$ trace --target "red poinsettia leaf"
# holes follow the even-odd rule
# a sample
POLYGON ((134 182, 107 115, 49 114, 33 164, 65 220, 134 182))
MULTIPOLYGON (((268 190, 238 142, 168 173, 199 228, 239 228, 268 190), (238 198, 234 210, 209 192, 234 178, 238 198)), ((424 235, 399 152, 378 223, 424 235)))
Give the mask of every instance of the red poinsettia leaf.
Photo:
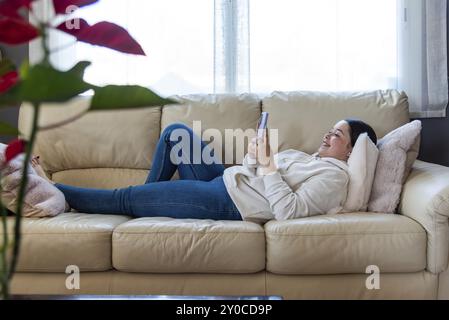
POLYGON ((4 0, 4 1, 0 3, 0 16, 12 17, 13 18, 20 19, 21 17, 18 11, 18 8, 16 8, 10 4, 7 0, 4 0))
POLYGON ((8 17, 0 17, 0 42, 2 42, 11 45, 15 45, 25 43, 39 36, 39 31, 33 26, 26 21, 8 17))
POLYGON ((121 52, 139 55, 146 55, 139 43, 122 27, 110 22, 100 22, 91 26, 83 19, 79 19, 79 29, 73 28, 74 22, 72 21, 68 21, 63 23, 57 27, 60 30, 68 33, 76 37, 80 41, 113 49, 121 52))
POLYGON ((31 9, 32 2, 36 1, 34 0, 14 0, 12 1, 20 5, 19 8, 21 7, 25 7, 29 9, 31 9))
POLYGON ((15 139, 9 143, 5 151, 5 158, 6 164, 20 154, 25 152, 26 145, 27 141, 20 139, 15 139))
POLYGON ((78 36, 81 32, 86 30, 86 29, 90 28, 90 25, 84 19, 78 18, 76 19, 70 20, 63 23, 58 26, 57 29, 58 29, 74 36, 78 38, 78 36))
POLYGON ((67 8, 71 6, 81 7, 89 5, 94 3, 98 1, 99 0, 53 0, 54 9, 57 14, 64 14, 71 13, 70 11, 68 12, 67 8))
POLYGON ((30 10, 31 6, 31 5, 34 0, 0 0, 0 15, 11 17, 19 19, 23 19, 22 18, 18 12, 20 8, 25 7, 30 10))
POLYGON ((16 84, 19 80, 19 75, 17 71, 11 71, 7 73, 0 77, 0 94, 3 93, 7 91, 16 84))

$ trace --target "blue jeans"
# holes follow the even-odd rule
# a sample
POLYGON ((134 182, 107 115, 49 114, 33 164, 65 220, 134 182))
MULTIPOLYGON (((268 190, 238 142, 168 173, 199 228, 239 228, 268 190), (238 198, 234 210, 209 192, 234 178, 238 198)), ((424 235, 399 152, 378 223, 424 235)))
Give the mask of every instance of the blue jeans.
POLYGON ((213 151, 199 138, 193 132, 188 126, 176 123, 169 126, 163 131, 157 145, 150 173, 147 178, 145 184, 118 189, 109 190, 77 187, 60 184, 54 184, 65 196, 66 200, 71 207, 79 212, 105 214, 121 214, 136 217, 164 217, 223 220, 242 220, 241 215, 227 192, 222 177, 225 167, 217 161, 211 164, 204 163, 201 156, 200 163, 195 164, 192 150, 195 142, 201 147, 201 151, 209 152, 213 157, 213 151), (181 141, 181 137, 175 142, 170 137, 174 129, 183 129, 188 133, 190 144, 190 162, 185 161, 179 164, 175 164, 171 161, 170 154, 174 146, 181 141), (170 180, 177 169, 180 177, 180 180, 170 180))

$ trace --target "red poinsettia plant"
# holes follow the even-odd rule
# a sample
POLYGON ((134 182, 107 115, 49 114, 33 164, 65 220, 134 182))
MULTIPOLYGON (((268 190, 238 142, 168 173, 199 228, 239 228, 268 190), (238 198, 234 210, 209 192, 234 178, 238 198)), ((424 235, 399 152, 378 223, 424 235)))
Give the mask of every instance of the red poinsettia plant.
MULTIPOLYGON (((38 19, 34 4, 41 0, 0 0, 0 43, 8 45, 23 45, 39 37, 43 54, 42 62, 32 65, 25 61, 18 70, 9 59, 0 60, 0 108, 4 106, 19 106, 25 102, 32 105, 34 112, 31 132, 26 138, 14 127, 0 121, 0 135, 20 136, 9 143, 5 155, 6 163, 0 164, 0 180, 1 178, 1 168, 17 156, 24 153, 24 164, 28 164, 31 159, 31 154, 37 131, 42 130, 49 130, 79 118, 82 114, 62 122, 45 127, 39 127, 38 123, 40 106, 44 103, 53 102, 63 103, 89 90, 94 91, 90 102, 90 107, 86 112, 94 110, 109 110, 129 108, 139 108, 165 105, 174 102, 159 96, 148 88, 131 85, 122 86, 116 85, 96 86, 84 81, 84 71, 91 63, 87 61, 80 61, 68 71, 60 71, 52 65, 50 59, 52 52, 48 43, 49 31, 55 30, 71 35, 78 41, 104 47, 127 54, 145 55, 144 50, 134 38, 121 26, 108 22, 100 22, 92 25, 80 18, 71 18, 72 13, 82 7, 94 4, 99 0, 52 0, 54 12, 51 18, 44 21, 38 19), (29 16, 35 17, 33 23, 29 23, 29 16), (60 23, 62 17, 65 21, 60 23)), ((20 247, 20 237, 22 206, 27 183, 27 166, 23 164, 22 177, 18 195, 18 205, 14 216, 13 239, 9 240, 7 228, 7 211, 1 200, 1 182, 0 186, 0 206, 3 229, 3 237, 0 241, 0 281, 1 297, 7 298, 9 293, 9 283, 15 271, 20 247)))

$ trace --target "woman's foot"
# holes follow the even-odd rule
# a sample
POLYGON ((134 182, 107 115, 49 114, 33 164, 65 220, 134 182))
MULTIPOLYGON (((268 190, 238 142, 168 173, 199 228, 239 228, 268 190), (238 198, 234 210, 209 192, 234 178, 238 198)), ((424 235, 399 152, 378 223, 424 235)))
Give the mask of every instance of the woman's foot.
POLYGON ((56 184, 48 178, 40 164, 39 159, 41 157, 37 156, 33 156, 31 160, 31 164, 34 169, 39 176, 43 178, 49 182, 53 184, 56 184))

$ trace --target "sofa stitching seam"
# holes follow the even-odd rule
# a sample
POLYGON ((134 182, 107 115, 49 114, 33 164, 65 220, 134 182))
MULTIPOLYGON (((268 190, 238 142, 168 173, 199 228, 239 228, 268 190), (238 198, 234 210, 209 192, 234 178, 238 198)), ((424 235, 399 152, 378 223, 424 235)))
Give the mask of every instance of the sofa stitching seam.
POLYGON ((261 235, 261 234, 265 235, 265 233, 263 232, 144 232, 146 233, 140 232, 130 232, 118 231, 114 231, 113 234, 124 235, 143 235, 164 234, 178 234, 199 235, 205 235, 212 234, 210 235, 221 234, 236 234, 255 235, 261 235))
MULTIPOLYGON (((18 273, 32 272, 51 273, 56 273, 65 272, 61 269, 41 268, 19 268, 18 273)), ((108 269, 100 268, 80 268, 80 272, 105 272, 109 271, 114 270, 113 266, 111 265, 108 269)))
POLYGON ((402 233, 387 232, 383 233, 345 233, 337 234, 339 233, 333 234, 292 234, 270 233, 265 233, 269 236, 287 237, 296 236, 366 236, 385 235, 389 235, 393 236, 402 235, 426 235, 426 232, 404 232, 402 233))
MULTIPOLYGON (((50 233, 22 233, 22 236, 35 235, 43 235, 47 236, 56 235, 96 235, 110 235, 114 232, 112 231, 108 232, 78 232, 74 233, 68 232, 50 233)), ((12 235, 12 233, 8 233, 8 235, 12 235)))
POLYGON ((91 170, 105 169, 106 170, 121 170, 126 169, 124 170, 139 171, 149 171, 152 169, 144 168, 139 168, 121 167, 87 167, 83 168, 78 168, 66 169, 53 172, 47 172, 52 175, 60 173, 68 172, 72 171, 91 170))
POLYGON ((424 235, 427 233, 423 232, 399 233, 359 233, 337 234, 288 234, 256 232, 136 232, 114 231, 110 231, 108 232, 79 232, 73 233, 69 232, 49 233, 23 233, 24 236, 31 235, 64 235, 108 235, 112 234, 137 235, 165 234, 187 234, 192 235, 197 234, 201 235, 214 234, 235 234, 256 235, 265 234, 269 236, 287 237, 296 236, 363 236, 386 235, 390 235, 394 236, 401 235, 424 235))

